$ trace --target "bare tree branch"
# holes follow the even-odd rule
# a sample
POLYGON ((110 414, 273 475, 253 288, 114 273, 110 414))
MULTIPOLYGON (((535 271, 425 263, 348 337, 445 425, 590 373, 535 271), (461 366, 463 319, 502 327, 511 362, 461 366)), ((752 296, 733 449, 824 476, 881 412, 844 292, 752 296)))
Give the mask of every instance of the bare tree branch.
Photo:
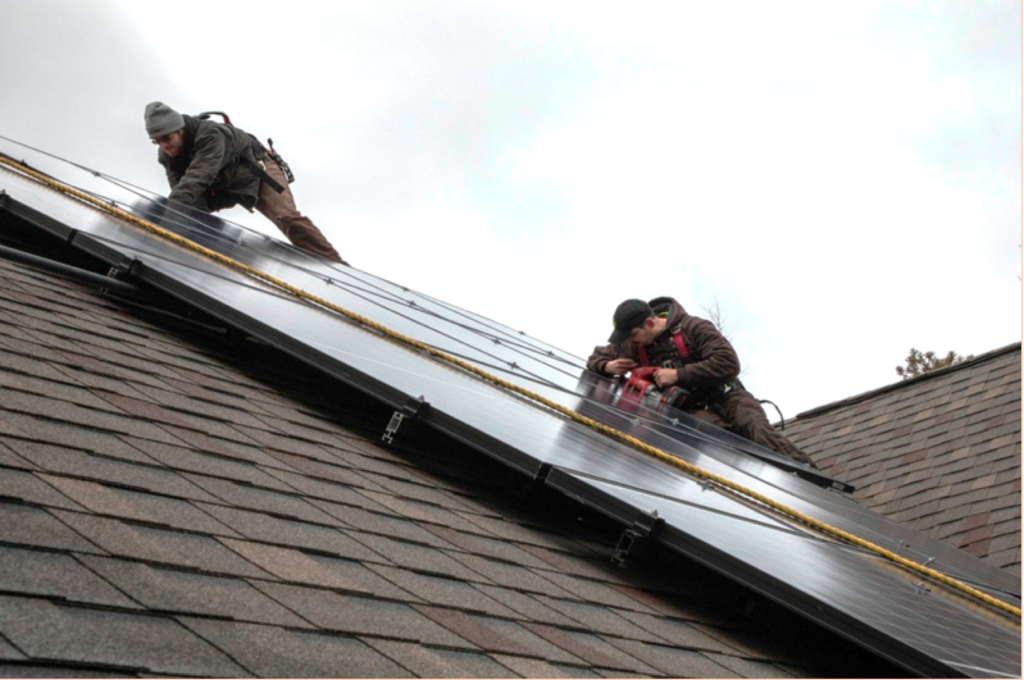
POLYGON ((895 367, 896 373, 904 380, 912 378, 971 359, 973 355, 963 357, 950 350, 945 356, 940 357, 931 351, 922 352, 915 348, 911 348, 905 360, 905 365, 895 367))

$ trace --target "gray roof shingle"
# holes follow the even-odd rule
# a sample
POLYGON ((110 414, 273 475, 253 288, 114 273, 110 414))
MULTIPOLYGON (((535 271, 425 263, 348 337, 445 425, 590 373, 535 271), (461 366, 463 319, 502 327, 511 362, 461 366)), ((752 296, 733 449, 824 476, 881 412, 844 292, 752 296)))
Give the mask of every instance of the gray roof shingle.
POLYGON ((357 638, 335 634, 245 623, 181 617, 181 622, 196 634, 234 658, 245 670, 244 675, 264 677, 347 677, 358 678, 377 677, 400 678, 415 677, 412 673, 357 638))
POLYGON ((11 642, 32 658, 51 660, 58 659, 128 671, 161 673, 186 676, 199 675, 237 676, 246 672, 226 655, 170 617, 67 605, 34 598, 0 596, 0 627, 11 642))

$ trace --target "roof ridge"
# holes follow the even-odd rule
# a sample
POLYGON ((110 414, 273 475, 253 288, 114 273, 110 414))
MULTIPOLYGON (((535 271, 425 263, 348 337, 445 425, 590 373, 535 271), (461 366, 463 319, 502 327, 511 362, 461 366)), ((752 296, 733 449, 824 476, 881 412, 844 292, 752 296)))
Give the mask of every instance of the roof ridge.
POLYGON ((929 380, 945 376, 956 371, 970 368, 1013 352, 1020 352, 1022 342, 1018 341, 973 357, 949 366, 945 367, 908 379, 899 381, 840 400, 832 402, 798 413, 793 420, 814 417, 842 407, 857 404, 879 395, 899 390, 929 380))

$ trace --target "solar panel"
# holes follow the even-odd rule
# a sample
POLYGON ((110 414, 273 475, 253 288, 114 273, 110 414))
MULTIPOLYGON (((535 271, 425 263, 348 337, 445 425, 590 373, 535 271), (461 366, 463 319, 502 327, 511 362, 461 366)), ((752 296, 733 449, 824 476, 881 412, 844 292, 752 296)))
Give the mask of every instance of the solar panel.
MULTIPOLYGON (((592 503, 607 507, 610 501, 618 501, 623 508, 655 508, 665 524, 659 539, 710 565, 716 565, 734 578, 797 609, 833 629, 862 640, 870 638, 872 650, 923 675, 943 677, 959 674, 976 677, 990 677, 1011 674, 1020 662, 1020 633, 1014 626, 989 625, 988 612, 972 611, 969 604, 954 596, 942 596, 920 581, 907 580, 901 570, 880 559, 827 541, 810 540, 797 529, 687 479, 672 485, 672 497, 580 475, 558 472, 549 482, 567 493, 587 495, 592 503), (806 608, 806 597, 830 606, 826 608, 806 608)), ((627 510, 620 519, 628 522, 631 518, 627 510)))
MULTIPOLYGON (((682 472, 518 395, 288 293, 72 200, 6 169, 0 175, 0 207, 147 282, 197 306, 501 461, 630 525, 645 522, 655 539, 699 560, 921 675, 1020 676, 1020 622, 861 550, 828 538, 713 484, 701 484, 682 472)), ((329 263, 214 217, 122 196, 118 204, 200 244, 418 340, 465 359, 551 400, 805 513, 959 579, 1019 607, 1020 581, 984 562, 869 511, 825 487, 832 481, 777 455, 679 412, 647 410, 624 395, 618 383, 582 370, 582 359, 489 319, 361 271, 329 263)), ((75 184, 96 187, 95 179, 83 172, 75 184)))

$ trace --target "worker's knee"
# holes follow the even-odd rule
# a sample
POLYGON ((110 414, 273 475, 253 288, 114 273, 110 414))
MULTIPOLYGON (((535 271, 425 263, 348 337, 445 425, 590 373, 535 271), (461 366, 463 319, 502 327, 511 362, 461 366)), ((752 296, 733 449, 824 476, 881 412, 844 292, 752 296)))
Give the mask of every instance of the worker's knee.
POLYGON ((697 409, 699 410, 688 411, 689 414, 699 420, 722 428, 726 428, 727 424, 719 414, 709 409, 697 409))
POLYGON ((763 421, 754 414, 740 412, 735 414, 731 420, 731 425, 734 430, 744 432, 755 432, 760 430, 768 424, 763 421))
POLYGON ((759 429, 748 421, 738 420, 729 421, 729 429, 736 434, 746 439, 753 441, 757 441, 761 438, 759 429))

